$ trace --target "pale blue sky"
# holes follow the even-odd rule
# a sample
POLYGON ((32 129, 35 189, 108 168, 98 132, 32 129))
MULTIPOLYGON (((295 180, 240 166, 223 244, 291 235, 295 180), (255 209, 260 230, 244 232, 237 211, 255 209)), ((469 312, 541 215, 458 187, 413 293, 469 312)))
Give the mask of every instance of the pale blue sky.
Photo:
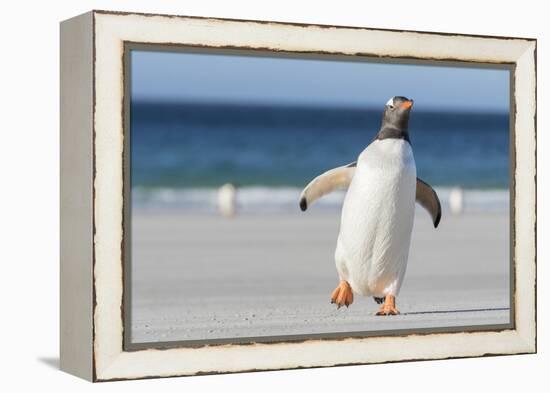
POLYGON ((364 107, 382 107, 391 96, 400 95, 415 99, 416 110, 427 109, 491 111, 509 111, 509 70, 498 69, 387 64, 373 63, 224 55, 172 52, 134 51, 132 53, 132 99, 175 101, 191 101, 240 102, 264 104, 325 105, 364 107))

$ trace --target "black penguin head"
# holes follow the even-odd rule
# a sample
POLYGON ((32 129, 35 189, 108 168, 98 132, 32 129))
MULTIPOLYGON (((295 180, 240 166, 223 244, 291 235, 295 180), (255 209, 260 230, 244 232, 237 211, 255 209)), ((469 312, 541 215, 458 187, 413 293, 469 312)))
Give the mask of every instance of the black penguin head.
POLYGON ((413 104, 413 100, 402 96, 396 96, 389 99, 385 106, 383 115, 382 128, 388 127, 389 128, 393 128, 407 133, 408 127, 409 115, 413 104))

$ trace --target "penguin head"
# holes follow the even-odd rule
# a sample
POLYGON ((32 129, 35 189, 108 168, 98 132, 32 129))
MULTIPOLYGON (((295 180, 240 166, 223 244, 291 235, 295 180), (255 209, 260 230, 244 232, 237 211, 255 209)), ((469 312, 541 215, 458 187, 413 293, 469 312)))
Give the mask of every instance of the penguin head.
POLYGON ((389 99, 385 106, 383 116, 382 127, 389 127, 399 129, 397 130, 407 131, 408 127, 409 115, 414 102, 413 100, 402 96, 396 96, 389 99))

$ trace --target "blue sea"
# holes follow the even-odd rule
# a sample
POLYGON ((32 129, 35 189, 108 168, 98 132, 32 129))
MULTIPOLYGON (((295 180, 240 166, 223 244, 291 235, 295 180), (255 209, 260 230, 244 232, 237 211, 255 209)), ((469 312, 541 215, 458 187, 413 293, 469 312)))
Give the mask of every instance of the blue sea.
MULTIPOLYGON (((360 152, 373 140, 381 121, 381 108, 293 107, 246 104, 179 103, 132 101, 130 122, 132 203, 135 207, 151 209, 177 209, 203 211, 215 211, 216 190, 225 183, 230 182, 238 186, 238 202, 240 210, 297 210, 299 192, 311 179, 326 170, 355 161, 360 152)), ((508 208, 509 164, 509 115, 505 113, 422 111, 415 108, 411 114, 409 130, 419 176, 436 188, 444 204, 452 187, 460 187, 465 190, 466 206, 472 210, 504 210, 508 208)), ((318 205, 324 209, 339 208, 344 195, 341 191, 326 198, 318 205)))

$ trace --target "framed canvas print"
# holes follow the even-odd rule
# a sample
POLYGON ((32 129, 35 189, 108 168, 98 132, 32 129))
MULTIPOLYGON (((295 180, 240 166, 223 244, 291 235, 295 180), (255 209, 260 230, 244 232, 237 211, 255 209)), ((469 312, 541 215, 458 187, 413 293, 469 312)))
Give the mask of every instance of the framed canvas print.
POLYGON ((529 39, 160 15, 94 11, 61 22, 61 369, 89 380, 98 381, 513 354, 536 352, 536 40, 529 39))

